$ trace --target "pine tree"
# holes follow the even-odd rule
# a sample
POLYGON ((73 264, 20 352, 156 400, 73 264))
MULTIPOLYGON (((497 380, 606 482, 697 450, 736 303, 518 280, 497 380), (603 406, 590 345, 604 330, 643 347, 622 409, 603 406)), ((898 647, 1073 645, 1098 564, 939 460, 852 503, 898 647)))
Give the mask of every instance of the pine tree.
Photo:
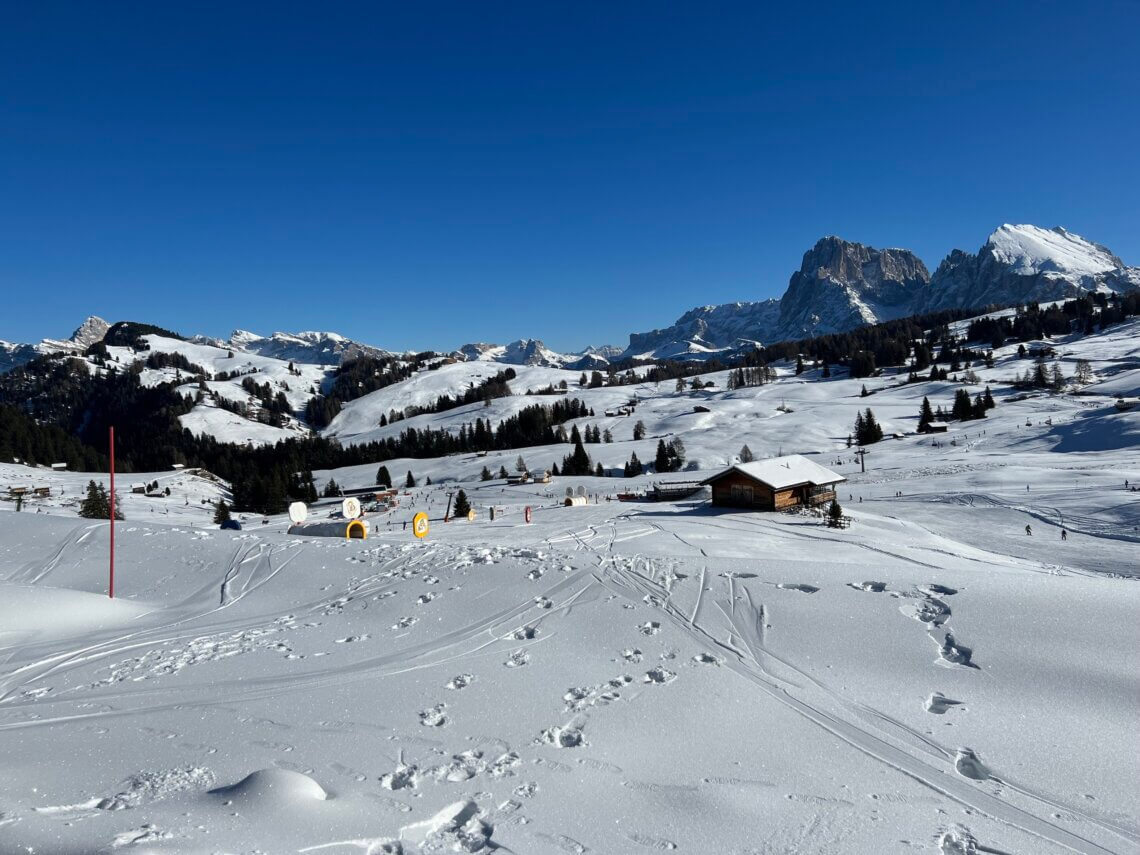
POLYGON ((230 511, 224 499, 219 499, 216 505, 216 509, 213 518, 213 522, 216 524, 220 524, 231 519, 230 511))
POLYGON ((329 498, 340 496, 341 491, 339 486, 335 480, 330 478, 330 479, 326 484, 322 492, 322 497, 329 498))
POLYGON ((872 444, 882 440, 883 433, 870 408, 867 408, 864 413, 857 414, 854 433, 856 442, 860 445, 872 444))
POLYGON ((429 486, 432 484, 432 480, 430 476, 425 477, 425 486, 429 486))
POLYGON ((753 462, 755 458, 753 453, 747 444, 744 444, 740 450, 739 455, 741 463, 748 463, 753 462))
POLYGON ((988 384, 985 388, 983 395, 983 401, 987 410, 995 407, 996 406, 989 387, 988 384))
POLYGON ((930 423, 934 420, 934 414, 928 399, 925 395, 924 397, 920 411, 918 429, 918 433, 924 433, 928 431, 930 423))
POLYGON ((405 484, 406 488, 411 488, 416 486, 416 481, 411 471, 409 470, 406 477, 405 484))
POLYGON ((480 477, 481 481, 488 481, 492 480, 492 474, 488 467, 484 466, 481 473, 480 477))
POLYGON ((831 527, 840 527, 842 518, 842 508, 837 500, 833 499, 828 508, 828 525, 831 527))
POLYGON ((867 387, 863 384, 860 395, 861 397, 865 397, 869 396, 870 393, 868 392, 867 387))
POLYGON ((613 443, 613 437, 611 432, 608 428, 603 431, 602 438, 604 443, 613 443))
POLYGON ((1061 391, 1065 385, 1065 379, 1061 369, 1058 363, 1054 363, 1051 369, 1050 380, 1050 387, 1056 391, 1061 391))
POLYGON ((601 462, 597 462, 595 469, 595 473, 594 473, 596 477, 605 477, 605 471, 603 466, 601 462))
POLYGON ((624 469, 625 477, 634 477, 642 474, 644 470, 643 466, 634 451, 624 469))
POLYGON ((826 360, 823 364, 821 375, 824 378, 830 378, 832 375, 829 364, 826 360))
POLYGON ((972 416, 972 406, 969 394, 965 389, 958 389, 955 393, 955 398, 951 413, 952 418, 959 420, 969 420, 972 416))
POLYGON ((456 517, 466 517, 471 509, 467 496, 464 490, 460 489, 456 495, 454 506, 454 512, 456 517))
POLYGON ((382 465, 377 469, 376 480, 376 484, 391 487, 393 483, 389 472, 386 466, 382 465))
POLYGON ((668 451, 670 459, 670 467, 671 471, 678 471, 683 466, 686 454, 686 449, 681 439, 678 437, 669 442, 668 451))
POLYGON ((660 473, 669 471, 669 459, 668 450, 663 439, 660 439, 656 450, 655 465, 655 470, 660 473))
POLYGON ((498 475, 499 478, 504 480, 508 479, 509 475, 505 467, 501 465, 498 475))
POLYGON ((803 359, 801 354, 797 354, 796 361, 795 369, 795 373, 797 376, 802 374, 804 370, 804 364, 803 359))
POLYGON ((645 432, 645 426, 643 422, 639 420, 634 426, 633 431, 633 440, 640 440, 644 438, 645 432))
POLYGON ((523 457, 519 455, 516 460, 515 465, 515 470, 520 473, 524 473, 528 471, 526 463, 523 457))
POLYGON ((108 519, 110 513, 109 502, 104 488, 93 480, 89 480, 85 499, 81 502, 79 516, 91 519, 108 519))

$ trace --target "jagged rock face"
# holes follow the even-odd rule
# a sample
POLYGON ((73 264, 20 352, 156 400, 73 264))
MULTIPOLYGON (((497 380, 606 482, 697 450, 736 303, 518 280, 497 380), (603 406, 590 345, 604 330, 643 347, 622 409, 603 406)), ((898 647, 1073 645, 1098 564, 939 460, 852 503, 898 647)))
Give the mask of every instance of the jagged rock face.
POLYGON ((825 237, 804 255, 800 270, 791 277, 788 288, 780 302, 779 338, 794 338, 815 334, 845 331, 865 323, 871 323, 906 316, 930 283, 930 276, 923 262, 907 249, 878 249, 833 237, 825 237))
POLYGON ((247 331, 235 330, 228 341, 222 345, 246 352, 278 359, 325 365, 336 365, 363 355, 372 356, 391 356, 390 352, 354 341, 335 333, 310 331, 295 333, 276 332, 266 338, 247 331))
POLYGON ((43 339, 38 346, 38 350, 42 353, 77 350, 82 352, 91 345, 103 340, 110 327, 109 323, 103 319, 96 316, 90 316, 75 330, 70 338, 65 340, 43 339))
POLYGON ((1036 226, 1005 224, 995 231, 976 255, 957 250, 952 251, 935 272, 925 299, 915 306, 915 312, 946 308, 977 308, 995 304, 1006 305, 1071 298, 1090 291, 1105 290, 1119 293, 1140 287, 1140 268, 1127 266, 1106 248, 1060 227, 1045 229, 1036 226))
POLYGON ((102 340, 110 328, 110 324, 102 318, 95 316, 90 316, 75 330, 70 339, 71 342, 85 349, 91 345, 102 340))
POLYGON ((630 343, 623 355, 629 357, 649 355, 659 358, 698 358, 721 354, 725 349, 750 348, 765 340, 778 321, 779 313, 779 300, 767 300, 758 302, 743 302, 697 307, 685 313, 670 327, 630 335, 630 343))

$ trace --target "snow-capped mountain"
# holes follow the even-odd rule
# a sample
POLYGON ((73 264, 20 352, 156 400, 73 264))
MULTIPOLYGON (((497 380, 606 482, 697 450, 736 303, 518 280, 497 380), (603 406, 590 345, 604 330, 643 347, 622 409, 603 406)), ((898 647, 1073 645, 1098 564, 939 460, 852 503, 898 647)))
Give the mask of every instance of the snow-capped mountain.
POLYGON ((102 340, 110 326, 108 322, 96 316, 90 316, 76 329, 68 339, 43 339, 38 344, 16 343, 0 341, 0 374, 26 364, 39 355, 62 351, 83 351, 92 344, 102 340))
POLYGON ((686 312, 672 327, 632 335, 624 355, 660 358, 706 358, 778 340, 844 331, 860 325, 909 315, 918 295, 928 286, 930 277, 922 261, 907 249, 878 249, 828 235, 804 254, 800 269, 793 274, 783 298, 699 307, 686 312))
POLYGON ((845 331, 867 323, 875 323, 908 315, 930 282, 930 276, 923 262, 907 249, 877 249, 829 235, 804 254, 800 270, 792 275, 788 288, 780 302, 780 315, 776 336, 785 339, 845 331))
POLYGON ((307 331, 295 333, 275 332, 268 337, 242 330, 235 330, 227 341, 221 342, 220 346, 281 360, 323 365, 337 365, 344 361, 361 355, 380 356, 391 356, 392 352, 351 340, 334 332, 307 331))
POLYGON ((70 338, 65 340, 43 339, 38 346, 39 352, 49 352, 63 350, 84 350, 91 345, 103 340, 110 326, 108 322, 97 316, 89 316, 73 333, 70 338))
POLYGON ((694 359, 702 359, 723 354, 727 351, 742 348, 755 348, 759 342, 768 339, 770 332, 778 325, 780 301, 771 299, 758 302, 743 302, 697 307, 683 314, 672 326, 643 333, 632 333, 623 357, 694 359))
POLYGON ((584 370, 605 367, 613 357, 621 354, 622 349, 613 346, 591 347, 579 353, 564 354, 548 349, 541 340, 526 338, 503 345, 481 342, 467 343, 452 353, 453 358, 465 361, 491 361, 514 365, 523 365, 584 370))
POLYGON ((907 249, 877 249, 835 237, 825 237, 804 255, 800 270, 793 274, 782 299, 698 307, 685 313, 670 327, 632 335, 623 357, 694 359, 726 356, 747 346, 850 330, 859 326, 944 308, 974 308, 1070 298, 1089 291, 1126 292, 1140 287, 1140 268, 1127 266, 1108 249, 1060 227, 1045 229, 1034 225, 1004 225, 996 230, 976 255, 954 249, 931 276, 922 261, 907 249))
POLYGON ((918 311, 953 307, 968 308, 997 304, 1009 305, 1074 297, 1089 291, 1123 292, 1140 287, 1140 268, 1127 266, 1105 247, 1059 227, 1044 229, 1036 226, 1006 224, 995 230, 976 255, 955 249, 938 267, 923 300, 915 307, 918 311))
POLYGON ((29 344, 0 341, 0 373, 4 373, 27 363, 40 354, 34 346, 29 344))

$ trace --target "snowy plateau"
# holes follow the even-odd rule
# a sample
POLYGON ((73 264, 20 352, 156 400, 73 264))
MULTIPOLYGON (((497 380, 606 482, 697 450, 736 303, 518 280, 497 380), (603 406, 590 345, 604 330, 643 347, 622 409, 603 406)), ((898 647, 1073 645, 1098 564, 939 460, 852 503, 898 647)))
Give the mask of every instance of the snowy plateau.
MULTIPOLYGON (((540 345, 470 345, 399 381, 349 401, 321 432, 346 447, 396 435, 409 426, 457 431, 478 417, 497 423, 548 397, 524 394, 560 384, 595 413, 565 426, 609 430, 614 442, 585 444, 593 462, 618 470, 633 454, 652 462, 659 441, 683 441, 687 471, 631 478, 557 477, 550 483, 509 484, 481 472, 561 465, 567 444, 383 462, 401 488, 395 509, 367 514, 367 540, 291 534, 287 516, 234 513, 243 530, 220 530, 211 517, 230 485, 194 468, 119 475, 124 520, 115 525, 115 599, 107 598, 109 524, 75 513, 91 474, 0 461, 0 853, 13 853, 519 853, 903 853, 1021 855, 1140 853, 1140 491, 1140 359, 1140 319, 1024 344, 1045 349, 1070 382, 1060 389, 1016 389, 1012 380, 1033 363, 1007 342, 967 380, 907 383, 905 367, 863 379, 779 361, 766 385, 731 389, 727 370, 700 374, 701 389, 645 381, 592 388, 540 345), (711 506, 708 488, 675 502, 616 501, 659 482, 703 480, 737 461, 745 444, 758 459, 798 453, 844 476, 837 494, 851 525, 833 529, 816 513, 766 513, 711 506), (947 433, 916 433, 922 397, 948 410, 958 389, 977 395, 988 385, 997 404, 984 419, 950 423, 947 433), (381 425, 384 415, 456 395, 505 368, 513 365, 512 394, 381 425), (886 434, 859 463, 847 441, 857 414, 871 407, 886 434), (465 489, 476 519, 443 521, 450 493, 465 489), (421 510, 431 518, 429 535, 417 541, 408 523, 421 510), (16 507, 10 488, 50 488, 16 507), (588 497, 585 505, 563 506, 567 487, 588 497)), ((298 414, 354 344, 333 334, 237 335, 228 340, 145 337, 150 349, 235 378, 213 381, 182 425, 242 446, 309 434, 298 415, 270 427, 216 404, 249 401, 241 376, 274 385, 298 414)), ((1136 272, 1054 230, 1029 241, 1025 229, 955 267, 965 289, 996 270, 1060 287, 1113 291, 1136 272)), ((863 306, 900 306, 926 273, 905 257, 837 248, 835 270, 861 270, 863 306)), ((318 485, 372 486, 376 462, 314 473, 318 485)), ((81 350, 107 329, 91 321, 58 350, 81 350)), ((184 382, 177 367, 143 368, 143 384, 184 382)), ((136 359, 131 347, 107 345, 107 361, 136 359)), ((339 504, 313 505, 322 520, 339 504)), ((576 355, 610 360, 613 349, 576 355)))

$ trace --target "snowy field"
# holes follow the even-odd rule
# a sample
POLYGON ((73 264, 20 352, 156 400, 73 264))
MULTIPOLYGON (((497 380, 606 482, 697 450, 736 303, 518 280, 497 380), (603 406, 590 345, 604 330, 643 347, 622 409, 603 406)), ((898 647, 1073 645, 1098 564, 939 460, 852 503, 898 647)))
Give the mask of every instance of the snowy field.
MULTIPOLYGON (((889 439, 871 447, 864 475, 844 443, 857 409, 871 406, 887 431, 912 432, 923 393, 948 408, 954 383, 896 386, 897 377, 858 381, 802 375, 754 389, 692 393, 641 386, 636 417, 601 418, 633 389, 575 390, 619 441, 585 448, 610 468, 636 452, 650 462, 658 437, 680 437, 706 477, 747 443, 757 455, 802 452, 848 477, 839 495, 853 526, 833 531, 811 515, 742 513, 710 508, 707 494, 676 504, 617 503, 606 496, 653 480, 574 478, 520 487, 474 480, 483 466, 511 468, 520 451, 387 463, 397 482, 407 468, 436 483, 409 490, 389 517, 375 516, 366 542, 289 536, 285 518, 246 518, 244 532, 217 531, 204 504, 223 494, 219 485, 186 473, 123 476, 123 484, 161 477, 170 497, 123 496, 127 520, 117 526, 116 600, 105 598, 108 526, 75 517, 74 504, 89 476, 0 465, 0 482, 53 486, 52 498, 0 512, 0 853, 381 853, 476 852, 551 853, 1140 853, 1140 679, 1140 494, 1124 488, 1140 480, 1140 409, 1117 413, 1114 396, 1138 385, 1137 323, 1103 335, 1057 345, 1067 375, 1076 357, 1093 362, 1092 395, 1017 395, 1000 382, 1021 367, 1007 353, 981 374, 999 401, 987 420, 955 425, 947 435, 889 439), (441 521, 452 480, 461 480, 480 516, 474 523, 441 521), (418 543, 404 525, 418 509, 433 517, 431 535, 418 543), (561 508, 565 487, 586 487, 591 505, 561 508), (651 438, 633 443, 628 430, 640 417, 651 438)), ((372 437, 396 387, 351 403, 332 428, 372 437)), ((372 465, 316 474, 349 485, 372 483, 372 465)), ((569 452, 565 445, 521 451, 531 465, 546 465, 569 452)), ((519 396, 468 411, 467 420, 509 408, 544 400, 519 396)), ((458 427, 460 411, 416 418, 458 427)))

